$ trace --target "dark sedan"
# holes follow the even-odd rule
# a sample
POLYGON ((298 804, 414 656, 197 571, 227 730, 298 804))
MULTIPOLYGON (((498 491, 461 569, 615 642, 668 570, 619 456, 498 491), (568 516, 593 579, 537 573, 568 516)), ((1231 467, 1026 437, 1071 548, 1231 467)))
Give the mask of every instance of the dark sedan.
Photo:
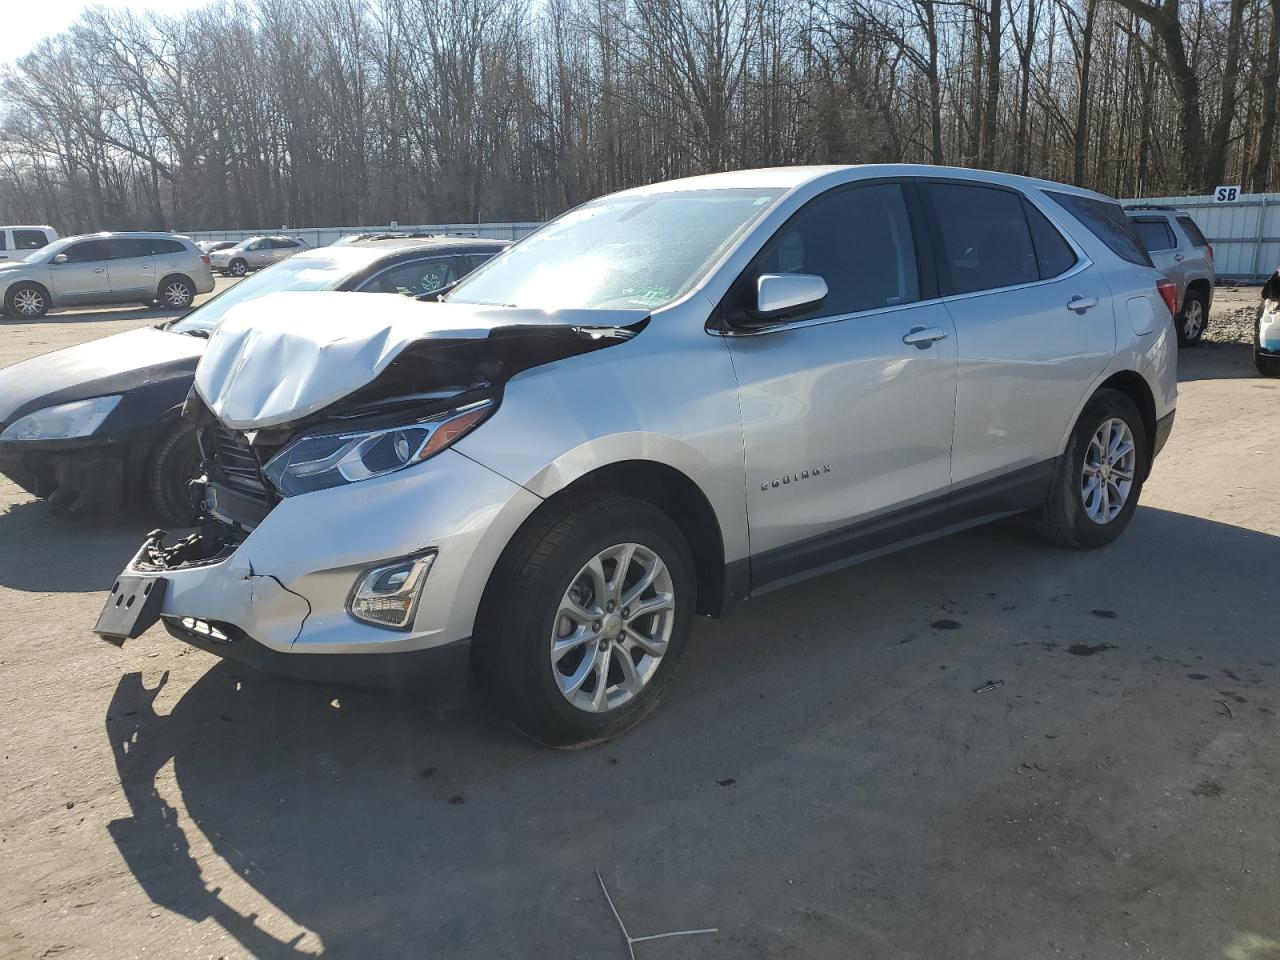
POLYGON ((187 488, 199 471, 200 458, 193 432, 178 418, 204 344, 217 322, 236 304, 274 292, 298 290, 394 292, 417 297, 448 286, 509 245, 505 242, 465 238, 404 239, 394 237, 306 251, 245 279, 182 318, 127 332, 34 358, 0 370, 0 472, 36 496, 47 497, 54 509, 82 515, 122 504, 150 507, 169 525, 187 525, 196 514, 187 488))

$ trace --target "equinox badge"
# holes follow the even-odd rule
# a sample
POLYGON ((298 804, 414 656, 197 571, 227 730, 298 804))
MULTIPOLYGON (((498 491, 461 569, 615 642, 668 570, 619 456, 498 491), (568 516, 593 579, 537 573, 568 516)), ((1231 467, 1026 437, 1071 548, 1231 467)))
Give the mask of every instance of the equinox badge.
POLYGON ((763 491, 792 483, 796 483, 814 477, 832 472, 831 465, 827 464, 809 469, 761 483, 760 488, 763 491))

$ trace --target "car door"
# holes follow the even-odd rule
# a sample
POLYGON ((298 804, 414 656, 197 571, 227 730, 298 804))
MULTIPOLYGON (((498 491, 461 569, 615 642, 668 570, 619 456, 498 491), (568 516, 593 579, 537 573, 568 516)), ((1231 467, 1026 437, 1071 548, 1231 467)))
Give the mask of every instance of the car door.
POLYGON ((958 376, 952 461, 952 523, 963 524, 1041 504, 1057 453, 1087 391, 1109 361, 1115 348, 1115 320, 1109 289, 1080 248, 1040 208, 1017 190, 991 184, 957 181, 929 181, 925 190, 934 224, 934 247, 946 308, 954 321, 958 346, 958 376))
POLYGON ((116 237, 107 241, 110 253, 109 267, 112 295, 114 299, 128 299, 132 298, 153 299, 157 293, 156 259, 152 241, 146 238, 128 237, 116 237))
POLYGON ((779 230, 727 295, 721 309, 739 387, 744 442, 753 589, 847 562, 895 542, 939 530, 944 520, 954 406, 956 348, 951 319, 935 294, 914 186, 899 181, 876 181, 837 188, 811 201, 779 230), (738 329, 733 322, 753 305, 756 283, 762 274, 815 274, 825 279, 829 294, 817 307, 772 327, 738 329))
POLYGON ((49 267, 54 299, 59 303, 101 302, 110 300, 112 290, 109 269, 109 264, 111 253, 108 239, 97 238, 80 241, 69 246, 63 253, 66 259, 61 262, 51 261, 49 267))
POLYGON ((259 269, 269 265, 273 262, 274 250, 271 239, 262 238, 249 244, 244 250, 242 254, 246 262, 251 269, 259 269))
POLYGON ((1179 243, 1171 227, 1163 217, 1133 217, 1131 220, 1136 231, 1146 246, 1153 264, 1162 275, 1176 284, 1178 293, 1178 303, 1180 307, 1186 288, 1186 272, 1183 266, 1184 255, 1179 251, 1179 243))
POLYGON ((269 262, 272 263, 278 262, 296 253, 300 248, 300 244, 295 241, 288 238, 272 238, 271 243, 270 258, 269 262))

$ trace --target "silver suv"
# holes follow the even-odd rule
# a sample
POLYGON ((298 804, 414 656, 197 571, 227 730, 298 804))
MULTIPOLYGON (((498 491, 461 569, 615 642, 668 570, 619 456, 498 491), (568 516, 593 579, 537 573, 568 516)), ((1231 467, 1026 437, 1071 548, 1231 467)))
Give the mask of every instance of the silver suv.
POLYGON ((311 247, 304 240, 286 236, 258 236, 248 238, 232 246, 214 251, 210 254, 212 266, 225 275, 240 277, 252 270, 264 268, 311 247))
POLYGON ((171 543, 162 532, 149 538, 116 583, 95 629, 119 643, 157 621, 187 643, 270 671, 350 682, 393 682, 436 701, 462 690, 468 669, 519 729, 545 744, 578 746, 617 734, 653 709, 685 649, 696 614, 723 615, 740 599, 1000 517, 1029 511, 1052 542, 1081 549, 1104 546, 1123 532, 1173 421, 1176 393, 1174 333, 1158 275, 1117 203, 1078 188, 1001 174, 941 167, 890 165, 742 171, 656 184, 608 196, 574 209, 487 262, 439 302, 334 293, 284 293, 236 306, 211 336, 185 410, 206 452, 202 530, 171 543))
POLYGON ((31 320, 42 316, 53 307, 126 303, 154 304, 174 310, 187 309, 197 295, 212 291, 214 283, 208 259, 189 238, 163 233, 101 233, 59 239, 31 253, 25 260, 0 263, 0 301, 7 315, 31 320))
POLYGON ((1207 328, 1215 281, 1213 249, 1190 215, 1171 207, 1155 205, 1131 205, 1126 208, 1126 213, 1149 253, 1154 266, 1176 286, 1176 326, 1179 346, 1189 346, 1198 344, 1207 328))

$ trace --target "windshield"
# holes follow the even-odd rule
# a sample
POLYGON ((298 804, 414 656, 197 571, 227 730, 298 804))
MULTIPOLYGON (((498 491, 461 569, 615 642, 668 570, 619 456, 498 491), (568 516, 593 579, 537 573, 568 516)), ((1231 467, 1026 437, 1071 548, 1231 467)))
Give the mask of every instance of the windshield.
POLYGON ((656 309, 680 297, 696 283, 742 232, 765 212, 783 191, 775 189, 721 189, 682 191, 634 196, 607 197, 571 210, 500 255, 461 282, 446 299, 457 302, 539 308, 633 308, 656 309))
POLYGON ((178 333, 208 334, 231 308, 242 302, 276 292, 289 291, 313 291, 334 290, 355 273, 376 259, 377 255, 355 250, 353 255, 340 257, 312 255, 296 255, 240 281, 187 315, 169 329, 178 333))

